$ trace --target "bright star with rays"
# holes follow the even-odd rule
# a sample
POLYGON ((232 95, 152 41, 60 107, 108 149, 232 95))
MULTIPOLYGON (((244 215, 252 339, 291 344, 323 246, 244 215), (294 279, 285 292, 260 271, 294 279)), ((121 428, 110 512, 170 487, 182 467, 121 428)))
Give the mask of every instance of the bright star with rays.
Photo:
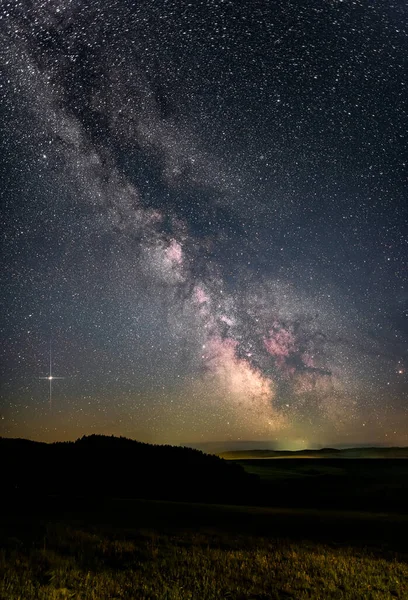
POLYGON ((49 375, 40 377, 38 378, 40 379, 49 381, 49 406, 51 410, 52 408, 52 382, 55 380, 60 379, 64 379, 64 377, 56 376, 52 375, 52 356, 51 343, 50 341, 49 356, 49 375))

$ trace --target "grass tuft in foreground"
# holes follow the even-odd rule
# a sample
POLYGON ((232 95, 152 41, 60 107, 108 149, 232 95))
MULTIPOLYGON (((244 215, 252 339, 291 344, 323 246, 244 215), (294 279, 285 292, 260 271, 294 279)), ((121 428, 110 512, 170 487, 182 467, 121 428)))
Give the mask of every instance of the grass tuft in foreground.
POLYGON ((408 598, 408 565, 398 560, 385 560, 361 551, 308 542, 299 543, 246 536, 232 536, 209 530, 198 534, 187 531, 173 535, 160 535, 151 530, 115 531, 100 528, 88 529, 60 524, 48 525, 44 539, 30 546, 15 538, 9 538, 0 555, 0 598, 15 600, 47 600, 71 598, 84 600, 119 599, 206 600, 227 599, 244 600, 289 599, 351 599, 379 600, 408 598))

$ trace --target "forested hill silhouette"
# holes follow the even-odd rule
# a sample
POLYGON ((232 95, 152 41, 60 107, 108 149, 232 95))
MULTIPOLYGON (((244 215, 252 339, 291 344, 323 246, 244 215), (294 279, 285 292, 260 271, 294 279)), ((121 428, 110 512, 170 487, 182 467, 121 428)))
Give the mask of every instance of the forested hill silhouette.
POLYGON ((2 466, 1 484, 5 492, 16 494, 59 494, 79 496, 93 495, 184 500, 188 501, 235 502, 239 496, 240 502, 258 487, 258 478, 245 472, 239 465, 191 448, 162 445, 152 445, 120 437, 97 435, 89 435, 72 442, 41 443, 23 439, 0 438, 0 458, 2 466))

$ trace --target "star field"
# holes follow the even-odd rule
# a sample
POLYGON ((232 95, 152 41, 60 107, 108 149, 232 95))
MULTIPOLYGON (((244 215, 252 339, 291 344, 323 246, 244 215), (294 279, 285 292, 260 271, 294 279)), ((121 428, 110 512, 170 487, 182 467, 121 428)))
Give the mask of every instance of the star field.
POLYGON ((408 445, 408 294, 407 290, 408 8, 400 1, 326 0, 231 1, 11 0, 0 4, 0 159, 3 241, 0 435, 46 440, 72 439, 88 433, 119 434, 145 441, 172 444, 212 441, 262 440, 281 448, 344 444, 408 445), (53 373, 64 378, 53 383, 53 405, 50 411, 47 383, 38 378, 48 376, 50 339, 53 347, 53 373))

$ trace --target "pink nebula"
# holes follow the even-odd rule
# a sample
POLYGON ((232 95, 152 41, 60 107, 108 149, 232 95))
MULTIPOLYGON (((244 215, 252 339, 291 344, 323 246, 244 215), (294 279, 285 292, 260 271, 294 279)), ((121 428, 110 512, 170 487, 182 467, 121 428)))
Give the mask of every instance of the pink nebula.
POLYGON ((201 286, 197 285, 194 289, 194 298, 198 304, 203 304, 209 302, 210 298, 209 297, 201 286))
POLYGON ((169 246, 166 250, 166 255, 169 260, 174 264, 178 265, 182 265, 183 261, 183 253, 181 245, 174 239, 172 239, 169 246))
POLYGON ((291 331, 282 328, 281 330, 271 329, 269 333, 269 336, 264 338, 264 344, 267 350, 272 356, 276 357, 285 358, 289 356, 296 349, 295 344, 295 340, 293 335, 291 331))
POLYGON ((312 368, 316 367, 314 357, 306 353, 303 353, 301 357, 304 365, 310 368, 312 368))
POLYGON ((229 326, 233 326, 234 324, 234 320, 229 317, 225 315, 222 315, 220 318, 220 320, 229 326))

